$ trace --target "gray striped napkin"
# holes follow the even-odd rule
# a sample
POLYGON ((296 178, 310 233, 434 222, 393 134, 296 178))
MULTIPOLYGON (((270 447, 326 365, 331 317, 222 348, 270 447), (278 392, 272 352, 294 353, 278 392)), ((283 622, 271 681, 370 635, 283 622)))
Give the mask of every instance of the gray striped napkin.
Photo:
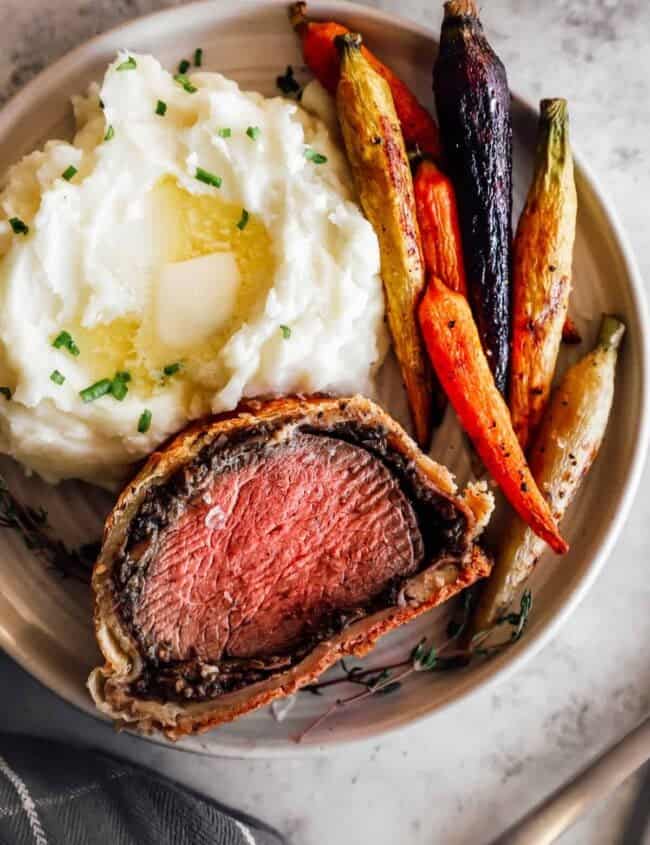
POLYGON ((287 845, 280 834, 256 819, 218 804, 156 774, 101 754, 50 741, 19 735, 0 734, 0 845, 150 845, 287 845))

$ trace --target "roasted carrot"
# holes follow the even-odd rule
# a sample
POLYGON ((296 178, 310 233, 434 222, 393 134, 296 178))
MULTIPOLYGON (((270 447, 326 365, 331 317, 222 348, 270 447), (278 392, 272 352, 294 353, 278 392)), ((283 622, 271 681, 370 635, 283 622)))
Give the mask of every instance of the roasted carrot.
POLYGON ((484 349, 499 390, 506 395, 509 368, 511 315, 512 160, 511 99, 505 67, 488 42, 479 17, 477 0, 446 0, 439 49, 434 69, 434 91, 446 169, 456 191, 470 301, 484 349))
POLYGON ((468 301, 460 294, 451 290, 435 276, 431 276, 419 308, 420 325, 432 365, 462 425, 484 463, 514 509, 539 537, 546 541, 557 554, 568 551, 568 545, 559 533, 548 504, 537 487, 513 429, 508 409, 496 385, 481 344, 468 301))
POLYGON ((425 264, 427 273, 438 277, 450 288, 466 296, 467 288, 455 194, 451 182, 433 162, 425 159, 418 166, 415 174, 414 185, 417 218, 420 231, 425 264))
MULTIPOLYGON (((301 38, 304 59, 313 74, 328 91, 334 95, 339 81, 340 65, 338 51, 335 45, 335 38, 350 32, 344 25, 331 21, 310 21, 307 17, 307 3, 298 1, 289 7, 289 17, 291 24, 301 38)), ((437 124, 427 110, 420 103, 404 82, 366 48, 362 46, 362 52, 371 65, 389 84, 406 146, 410 148, 417 148, 439 160, 441 151, 437 124)))
POLYGON ((530 440, 538 426, 548 402, 570 296, 573 248, 575 237, 577 202, 572 156, 569 140, 569 122, 567 104, 565 99, 548 99, 541 102, 538 142, 534 175, 525 206, 519 222, 513 249, 513 313, 510 392, 509 403, 514 427, 523 449, 527 450, 530 440))
MULTIPOLYGON (((618 352, 625 330, 623 323, 615 317, 605 316, 596 348, 567 371, 551 399, 531 450, 530 465, 535 478, 543 490, 557 522, 561 520, 597 456, 606 431, 613 400, 618 352)), ((473 641, 492 626, 507 610, 517 591, 530 575, 545 549, 544 545, 516 515, 505 531, 491 576, 483 591, 472 621, 470 637, 473 641)))
POLYGON ((378 238, 381 260, 381 271, 386 301, 387 318, 407 395, 416 438, 422 448, 428 448, 437 410, 433 376, 418 326, 417 307, 425 285, 425 274, 416 215, 411 171, 389 86, 380 74, 376 73, 360 50, 361 36, 350 33, 337 38, 337 47, 341 52, 341 74, 336 96, 337 112, 349 163, 360 203, 378 238))

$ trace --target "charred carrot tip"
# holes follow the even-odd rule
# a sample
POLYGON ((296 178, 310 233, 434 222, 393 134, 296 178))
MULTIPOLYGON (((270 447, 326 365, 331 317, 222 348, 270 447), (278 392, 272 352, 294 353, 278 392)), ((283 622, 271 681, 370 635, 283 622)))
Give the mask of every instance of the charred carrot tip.
POLYGON ((449 0, 444 5, 444 11, 445 17, 478 17, 478 9, 475 0, 449 0))
MULTIPOLYGON (((371 65, 389 84, 407 148, 416 148, 438 160, 442 157, 437 125, 431 116, 401 79, 397 76, 362 44, 359 37, 352 34, 346 43, 350 48, 358 47, 371 65)), ((291 5, 289 9, 289 20, 301 38, 304 60, 317 79, 331 94, 335 94, 339 79, 341 42, 335 43, 336 38, 349 32, 346 27, 334 21, 310 21, 307 15, 307 3, 299 2, 291 5)))
POLYGON ((290 5, 288 11, 289 20, 292 27, 296 30, 298 30, 308 24, 307 16, 307 4, 304 2, 297 2, 290 5))
POLYGON ((555 553, 559 555, 565 555, 569 550, 570 546, 559 533, 554 533, 544 538, 555 553))

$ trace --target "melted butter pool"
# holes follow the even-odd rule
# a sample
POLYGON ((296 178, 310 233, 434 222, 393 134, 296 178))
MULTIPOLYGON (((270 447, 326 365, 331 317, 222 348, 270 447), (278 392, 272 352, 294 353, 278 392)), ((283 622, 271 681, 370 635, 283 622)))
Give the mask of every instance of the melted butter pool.
POLYGON ((228 376, 214 359, 233 334, 262 307, 273 280, 274 258, 270 236, 262 220, 251 213, 242 226, 242 206, 223 200, 215 187, 210 194, 194 195, 180 187, 172 177, 165 177, 153 190, 150 203, 155 253, 158 257, 158 266, 153 269, 149 283, 144 314, 140 317, 123 317, 104 325, 86 329, 79 325, 70 327, 82 353, 83 363, 94 378, 110 377, 117 370, 128 370, 141 393, 150 393, 165 387, 162 369, 169 364, 182 359, 182 368, 174 378, 213 390, 222 387, 228 376), (181 263, 222 252, 229 257, 228 262, 215 261, 215 266, 236 266, 237 275, 227 280, 216 277, 207 284, 230 286, 229 295, 222 298, 193 296, 192 264, 181 263), (167 314, 167 331, 161 333, 158 301, 160 274, 171 266, 174 271, 173 277, 179 288, 173 295, 183 297, 188 292, 182 308, 167 314), (205 300, 228 302, 223 313, 215 315, 215 329, 207 334, 193 331, 193 323, 186 313, 194 307, 205 312, 205 300), (173 346, 169 339, 172 333, 174 338, 173 346))

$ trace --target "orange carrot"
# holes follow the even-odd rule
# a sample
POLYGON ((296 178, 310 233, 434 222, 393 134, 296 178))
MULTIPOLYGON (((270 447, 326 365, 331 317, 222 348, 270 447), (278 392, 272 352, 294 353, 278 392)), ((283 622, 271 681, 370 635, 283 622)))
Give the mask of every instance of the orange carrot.
POLYGON ((509 411, 495 383, 481 344, 468 302, 462 295, 450 289, 435 276, 430 276, 427 289, 419 308, 420 327, 433 367, 463 427, 484 463, 514 509, 539 537, 545 540, 557 554, 564 554, 569 546, 559 533, 548 504, 536 485, 512 426, 509 411))
POLYGON ((416 209, 427 273, 439 277, 449 288, 466 296, 467 288, 455 193, 451 182, 434 163, 424 159, 417 168, 414 183, 416 209))
MULTIPOLYGON (((289 13, 290 22, 301 38, 304 59, 313 74, 331 94, 335 95, 339 78, 340 59, 333 39, 350 31, 346 27, 331 21, 321 22, 309 21, 306 15, 307 7, 306 2, 297 2, 290 6, 289 13)), ((422 106, 405 83, 366 48, 362 46, 362 52, 373 67, 389 84, 406 146, 410 148, 418 147, 422 151, 439 160, 441 156, 441 148, 437 124, 426 109, 422 106)))
POLYGON ((577 208, 577 197, 569 134, 569 119, 566 99, 542 99, 534 174, 513 244, 511 353, 509 403, 513 424, 522 447, 526 451, 540 424, 549 401, 570 295, 577 208))

